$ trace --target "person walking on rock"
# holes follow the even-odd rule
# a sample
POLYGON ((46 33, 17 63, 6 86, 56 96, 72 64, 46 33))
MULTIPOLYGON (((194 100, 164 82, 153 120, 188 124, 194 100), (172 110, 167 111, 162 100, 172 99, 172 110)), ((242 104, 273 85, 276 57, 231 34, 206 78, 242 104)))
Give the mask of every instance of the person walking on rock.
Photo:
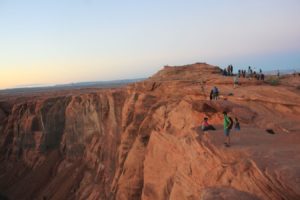
POLYGON ((228 113, 224 111, 223 113, 224 119, 224 130, 225 140, 224 144, 226 147, 230 147, 230 131, 233 125, 233 120, 226 114, 228 113))

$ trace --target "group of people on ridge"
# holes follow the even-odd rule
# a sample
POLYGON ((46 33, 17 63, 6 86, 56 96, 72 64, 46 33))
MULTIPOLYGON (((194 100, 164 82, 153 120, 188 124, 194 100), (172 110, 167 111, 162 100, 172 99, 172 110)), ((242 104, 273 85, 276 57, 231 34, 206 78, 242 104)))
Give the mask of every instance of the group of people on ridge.
MULTIPOLYGON (((260 68, 258 74, 255 70, 254 71, 250 65, 247 70, 243 70, 239 69, 237 74, 233 74, 233 67, 232 65, 228 65, 228 67, 221 70, 222 75, 227 76, 233 76, 234 88, 238 85, 238 82, 239 78, 250 78, 248 79, 254 78, 258 80, 264 80, 265 76, 260 68)), ((233 127, 235 131, 240 131, 240 124, 238 118, 234 117, 234 122, 230 116, 229 117, 226 111, 223 112, 223 117, 224 121, 223 122, 225 139, 224 144, 226 147, 230 147, 231 143, 230 138, 230 134, 233 127)), ((207 131, 212 130, 216 130, 208 121, 208 117, 205 117, 201 125, 201 128, 204 133, 204 135, 207 135, 207 131)), ((219 98, 219 93, 220 95, 219 89, 215 86, 211 89, 210 94, 210 100, 218 100, 219 98)), ((279 77, 279 73, 278 71, 278 75, 279 77)))
POLYGON ((228 65, 228 67, 226 68, 223 69, 225 70, 222 70, 222 75, 225 76, 233 76, 233 66, 232 65, 228 65))
MULTIPOLYGON (((262 72, 261 68, 258 73, 254 70, 253 70, 251 66, 250 67, 249 65, 247 70, 243 70, 239 69, 237 74, 236 75, 238 78, 250 78, 248 79, 254 78, 258 80, 264 80, 265 76, 262 72)), ((233 72, 233 67, 232 65, 228 65, 228 67, 221 70, 221 74, 224 76, 235 76, 235 75, 233 72)))
POLYGON ((245 78, 249 78, 249 79, 253 78, 259 80, 264 80, 265 76, 262 72, 262 69, 259 69, 259 73, 258 73, 249 66, 247 71, 245 70, 238 70, 238 74, 237 75, 240 79, 240 77, 245 78))

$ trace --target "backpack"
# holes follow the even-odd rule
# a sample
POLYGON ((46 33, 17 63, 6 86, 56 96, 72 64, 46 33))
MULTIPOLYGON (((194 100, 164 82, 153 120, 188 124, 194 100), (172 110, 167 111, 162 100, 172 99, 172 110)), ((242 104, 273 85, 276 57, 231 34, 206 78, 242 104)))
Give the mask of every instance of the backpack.
POLYGON ((233 125, 233 121, 231 117, 229 117, 230 123, 229 127, 228 128, 228 129, 232 129, 233 125))

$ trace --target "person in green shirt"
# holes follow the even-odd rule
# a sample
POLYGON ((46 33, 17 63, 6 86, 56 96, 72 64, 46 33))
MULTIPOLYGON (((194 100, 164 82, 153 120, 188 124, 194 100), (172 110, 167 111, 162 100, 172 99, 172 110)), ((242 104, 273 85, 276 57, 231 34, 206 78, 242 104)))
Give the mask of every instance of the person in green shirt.
POLYGON ((230 117, 228 117, 227 112, 224 111, 223 113, 224 117, 224 134, 226 138, 224 143, 226 147, 230 147, 230 130, 232 127, 233 123, 230 117))

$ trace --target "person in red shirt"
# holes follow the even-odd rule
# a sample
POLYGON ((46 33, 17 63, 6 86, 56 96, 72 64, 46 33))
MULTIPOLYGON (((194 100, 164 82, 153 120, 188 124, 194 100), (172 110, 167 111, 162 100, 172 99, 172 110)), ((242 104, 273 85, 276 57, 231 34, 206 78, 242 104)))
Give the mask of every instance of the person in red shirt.
POLYGON ((201 128, 204 133, 205 134, 206 134, 208 130, 216 130, 212 125, 208 123, 208 118, 206 117, 205 116, 201 125, 201 128))

